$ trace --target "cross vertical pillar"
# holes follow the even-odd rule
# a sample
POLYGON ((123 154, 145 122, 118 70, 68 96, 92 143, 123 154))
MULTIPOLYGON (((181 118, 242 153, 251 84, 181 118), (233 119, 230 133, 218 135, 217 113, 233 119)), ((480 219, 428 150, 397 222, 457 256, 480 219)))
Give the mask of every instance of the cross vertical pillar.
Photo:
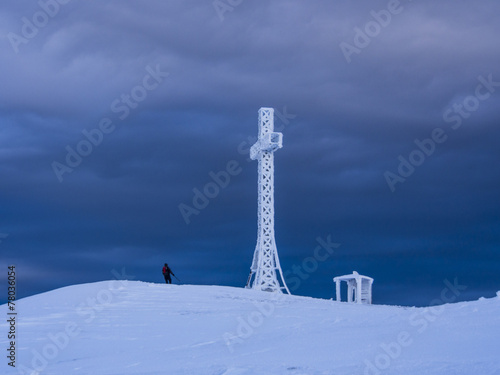
POLYGON ((259 108, 259 136, 257 142, 250 148, 250 158, 258 161, 258 237, 250 273, 246 287, 265 291, 280 292, 285 291, 290 294, 285 282, 279 261, 275 240, 274 227, 274 151, 282 147, 282 133, 274 132, 274 108, 259 108))

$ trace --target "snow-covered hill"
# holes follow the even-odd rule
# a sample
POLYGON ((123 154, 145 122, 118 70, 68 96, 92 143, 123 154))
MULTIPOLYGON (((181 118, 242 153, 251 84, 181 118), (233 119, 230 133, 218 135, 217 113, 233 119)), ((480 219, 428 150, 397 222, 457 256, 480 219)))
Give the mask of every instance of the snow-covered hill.
MULTIPOLYGON (((208 375, 281 374, 285 375, 325 374, 387 374, 410 375, 435 374, 500 375, 500 297, 427 308, 409 308, 375 305, 356 305, 296 296, 279 296, 264 292, 217 286, 170 285, 115 280, 67 287, 16 301, 17 320, 16 331, 16 369, 10 368, 4 355, 1 374, 184 374, 208 375)), ((8 326, 4 318, 0 327, 0 346, 4 354, 9 347, 7 338, 8 326)), ((438 297, 453 301, 453 284, 438 297)), ((7 305, 1 305, 0 313, 7 318, 7 305)))

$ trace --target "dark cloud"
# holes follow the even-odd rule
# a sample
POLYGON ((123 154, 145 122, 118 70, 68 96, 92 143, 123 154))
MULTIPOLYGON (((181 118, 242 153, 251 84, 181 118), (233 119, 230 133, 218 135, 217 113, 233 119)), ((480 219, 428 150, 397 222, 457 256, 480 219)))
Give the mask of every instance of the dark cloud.
POLYGON ((468 287, 464 300, 493 295, 500 288, 499 217, 499 109, 500 78, 498 38, 500 5, 491 0, 476 4, 448 0, 437 3, 429 1, 400 1, 399 11, 348 63, 340 46, 343 41, 354 46, 358 27, 364 31, 374 15, 388 9, 388 1, 327 2, 278 1, 257 3, 244 1, 220 19, 211 2, 72 2, 62 6, 33 37, 13 49, 11 32, 23 37, 24 17, 32 22, 41 5, 14 3, 5 6, 1 18, 0 74, 2 85, 0 97, 0 232, 10 235, 0 242, 1 264, 17 264, 21 297, 65 285, 113 278, 112 270, 123 270, 137 279, 162 282, 158 269, 166 259, 184 283, 244 285, 256 242, 256 162, 248 162, 246 153, 257 132, 257 109, 265 105, 277 108, 276 125, 284 134, 284 148, 276 153, 276 237, 283 269, 291 270, 313 254, 317 238, 329 236, 342 247, 303 281, 294 293, 333 298, 332 277, 357 270, 375 278, 374 293, 375 302, 426 305, 440 293, 444 280, 457 278, 468 287), (229 161, 237 161, 239 170, 228 185, 187 225, 179 211, 179 203, 191 205, 195 189, 202 189, 211 179, 209 173, 225 170, 229 161), (392 193, 383 174, 398 171, 400 154, 407 161, 419 142, 430 138, 437 127, 447 136, 392 193), (113 128, 60 183, 52 167, 53 162, 65 163, 68 147, 75 150, 105 117, 111 119, 113 128), (151 69, 169 74, 152 90, 139 90, 151 69), (124 120, 112 105, 135 93, 147 96, 129 106, 124 120), (458 104, 467 107, 458 127, 444 117, 448 110, 456 111, 458 104), (483 99, 471 99, 488 77, 496 83, 480 90, 483 99))

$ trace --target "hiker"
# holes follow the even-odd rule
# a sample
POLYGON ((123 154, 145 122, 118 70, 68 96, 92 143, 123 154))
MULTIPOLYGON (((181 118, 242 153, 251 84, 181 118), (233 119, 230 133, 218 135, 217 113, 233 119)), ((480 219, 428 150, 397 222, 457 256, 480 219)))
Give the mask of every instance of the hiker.
POLYGON ((165 281, 167 284, 171 284, 172 282, 171 276, 169 275, 173 275, 175 278, 175 275, 169 267, 167 263, 165 263, 163 268, 162 270, 163 276, 164 274, 165 281))

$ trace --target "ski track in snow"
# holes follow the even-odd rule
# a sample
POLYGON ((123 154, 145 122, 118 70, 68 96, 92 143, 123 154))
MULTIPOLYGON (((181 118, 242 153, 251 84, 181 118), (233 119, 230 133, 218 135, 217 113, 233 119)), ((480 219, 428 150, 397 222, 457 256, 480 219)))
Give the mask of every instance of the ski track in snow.
MULTIPOLYGON (((375 305, 357 305, 297 296, 279 295, 231 287, 152 284, 143 282, 117 280, 66 287, 17 301, 17 370, 8 366, 4 355, 1 374, 100 375, 158 374, 201 375, 340 375, 344 374, 393 375, 500 375, 500 356, 498 352, 500 341, 500 297, 445 305, 430 309, 375 305), (65 331, 69 324, 77 328, 77 334, 70 337, 65 331), (401 334, 410 342, 407 346, 397 344, 401 334), (393 349, 389 356, 383 346, 393 349)), ((5 318, 0 325, 0 347, 5 351, 9 346, 7 340, 8 325, 5 318)), ((1 305, 0 314, 7 316, 7 305, 1 305)))

